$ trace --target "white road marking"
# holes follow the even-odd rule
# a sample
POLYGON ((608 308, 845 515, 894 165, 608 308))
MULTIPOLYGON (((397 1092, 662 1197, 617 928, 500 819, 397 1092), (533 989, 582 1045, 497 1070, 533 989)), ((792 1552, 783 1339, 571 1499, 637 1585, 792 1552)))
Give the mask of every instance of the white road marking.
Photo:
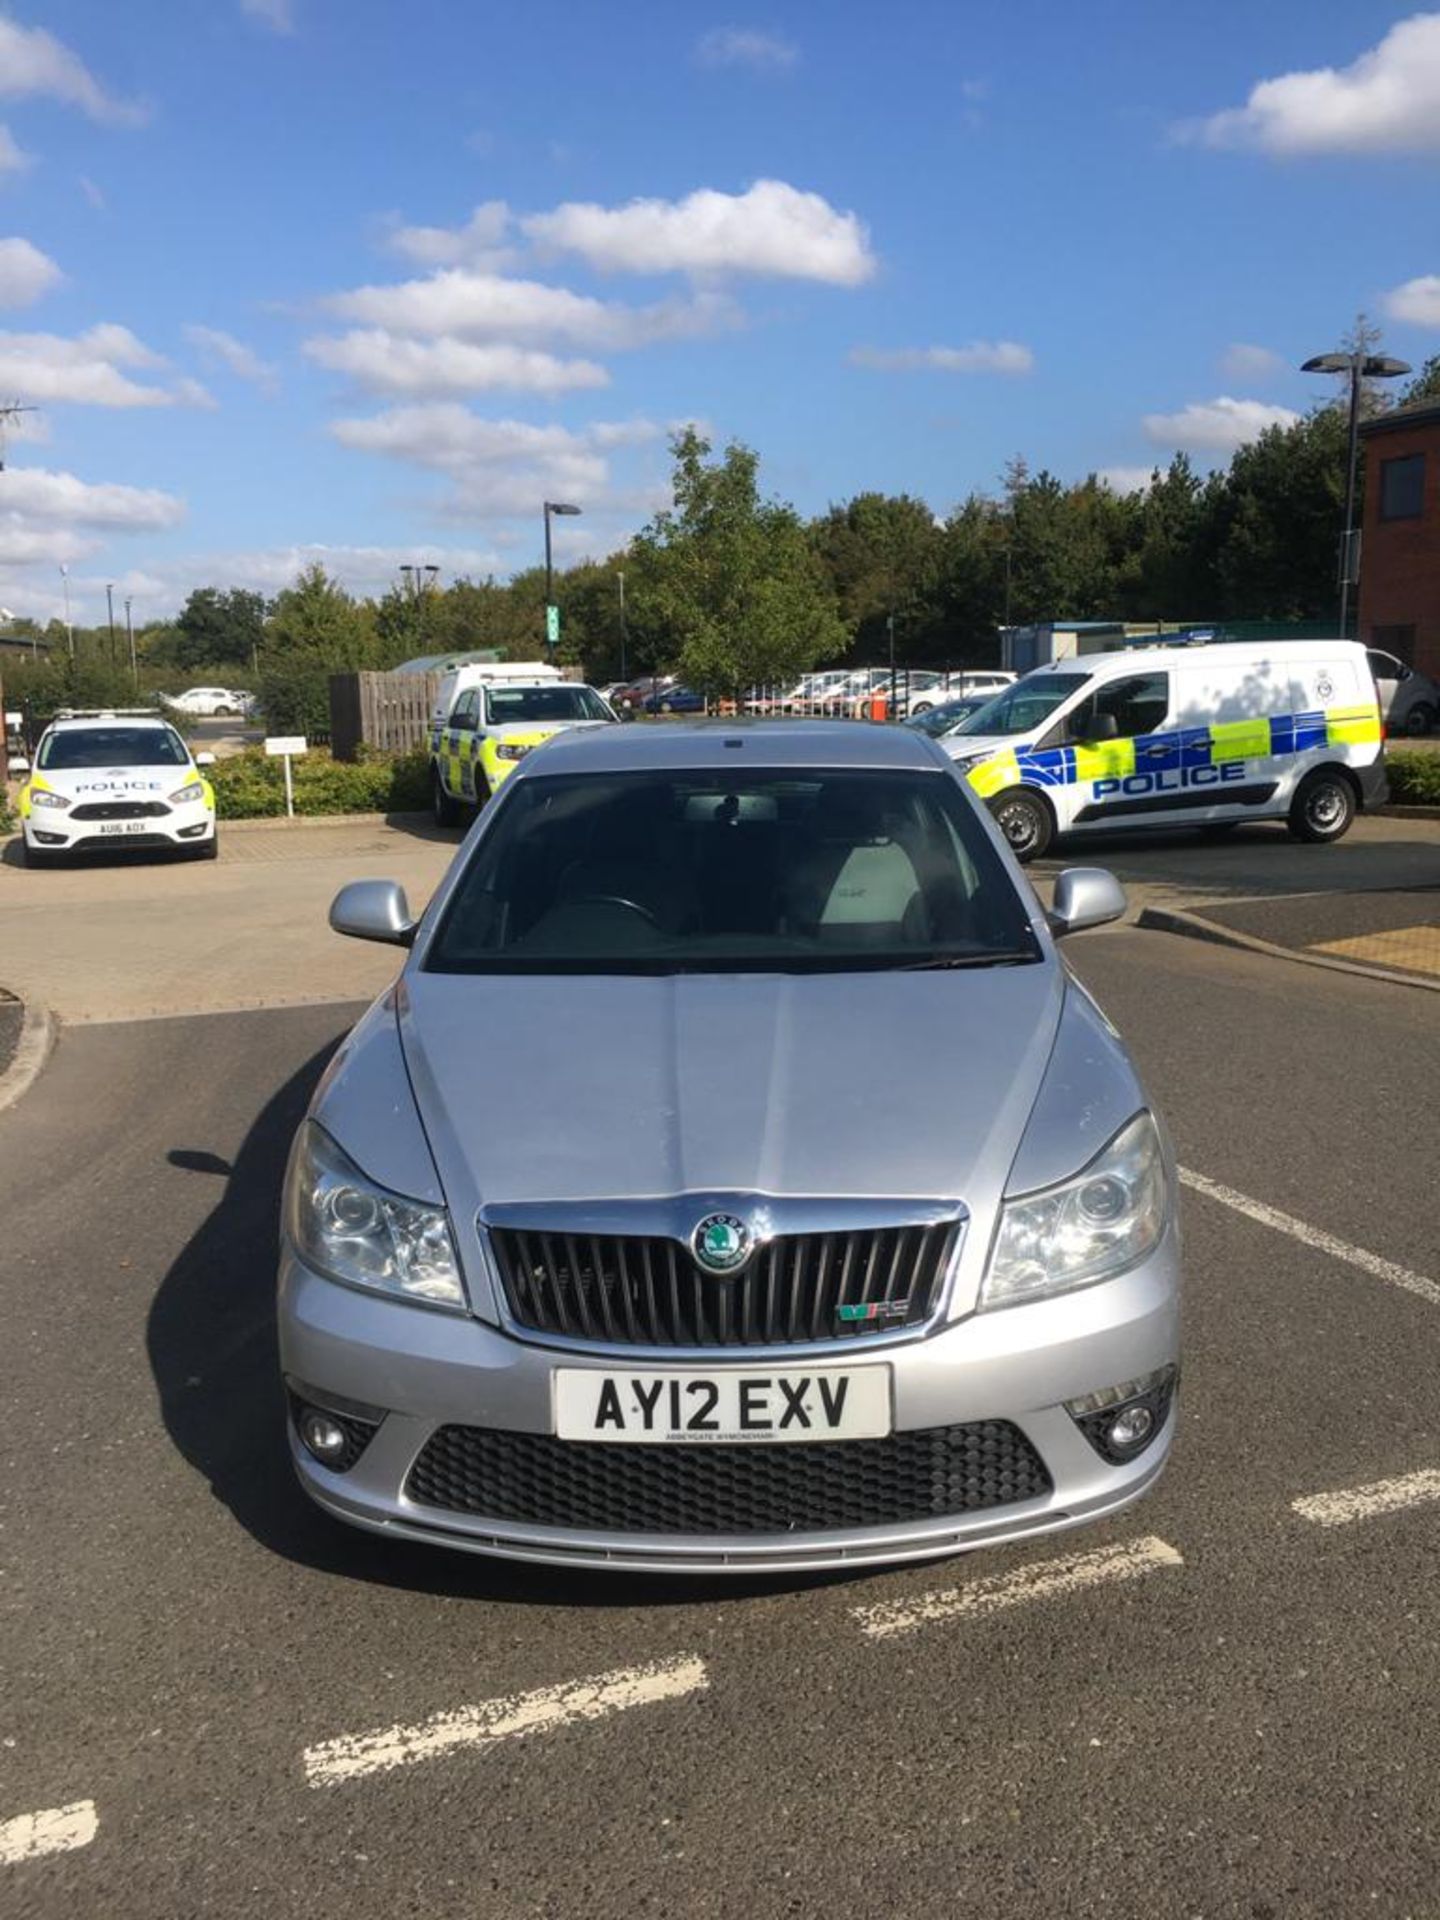
POLYGON ((874 1639, 906 1633, 939 1621, 968 1616, 985 1616, 1013 1605, 1060 1596, 1183 1564, 1181 1553, 1160 1538, 1151 1536, 1119 1545, 1036 1563, 1008 1574, 992 1576, 966 1586, 927 1593, 914 1600, 886 1602, 850 1609, 864 1633, 874 1639))
POLYGON ((549 1731, 566 1724, 600 1718, 625 1709, 680 1697, 708 1687, 705 1663, 696 1656, 683 1657, 487 1702, 437 1715, 413 1726, 398 1725, 362 1735, 342 1736, 307 1749, 303 1757, 310 1786, 332 1785, 430 1759, 461 1748, 484 1748, 501 1741, 549 1731))
POLYGON ((1185 1167, 1178 1169, 1182 1183, 1255 1221, 1415 1295, 1435 1305, 1440 1305, 1440 1283, 1356 1246, 1185 1167))
POLYGON ((1292 1509, 1303 1518, 1322 1526, 1334 1527, 1430 1501, 1440 1501, 1440 1470, 1431 1469, 1396 1478, 1301 1498, 1292 1502, 1292 1509))
POLYGON ((68 1805, 17 1817, 0 1824, 0 1864, 11 1865, 53 1854, 82 1848, 93 1842, 98 1828, 98 1815, 93 1800, 84 1800, 68 1805))

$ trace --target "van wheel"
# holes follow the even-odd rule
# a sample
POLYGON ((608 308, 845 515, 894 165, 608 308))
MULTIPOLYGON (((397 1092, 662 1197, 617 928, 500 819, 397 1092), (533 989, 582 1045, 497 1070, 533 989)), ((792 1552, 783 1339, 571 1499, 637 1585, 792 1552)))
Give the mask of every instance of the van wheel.
POLYGON ((1356 811, 1355 793, 1348 778, 1339 768, 1322 768, 1309 773, 1300 783, 1290 809, 1288 824, 1291 835, 1302 842, 1323 843, 1337 841, 1348 831, 1356 811))
POLYGON ((1436 710, 1424 703, 1419 703, 1410 710, 1405 719, 1405 732, 1412 737, 1420 737, 1428 734, 1433 729, 1436 719, 1436 710))
POLYGON ((1016 858, 1023 864, 1040 857, 1047 851, 1054 834, 1054 820, 1047 803, 1037 795, 1023 788, 1014 788, 993 798, 989 803, 992 814, 1016 858))
POLYGON ((435 824, 441 827, 453 827, 459 823, 460 811, 458 803, 449 795, 442 782, 438 767, 432 766, 432 805, 435 824))

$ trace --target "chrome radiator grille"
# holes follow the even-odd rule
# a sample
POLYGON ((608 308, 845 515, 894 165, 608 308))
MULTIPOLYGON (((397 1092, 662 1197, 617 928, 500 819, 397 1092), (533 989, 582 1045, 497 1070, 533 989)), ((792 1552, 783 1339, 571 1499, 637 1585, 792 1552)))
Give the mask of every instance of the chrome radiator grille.
POLYGON ((698 1267, 685 1244, 670 1237, 599 1235, 491 1226, 489 1231, 511 1316, 520 1328, 601 1343, 685 1348, 768 1346, 868 1337, 925 1324, 935 1312, 960 1225, 952 1220, 777 1236, 761 1246, 741 1273, 720 1277, 698 1267))

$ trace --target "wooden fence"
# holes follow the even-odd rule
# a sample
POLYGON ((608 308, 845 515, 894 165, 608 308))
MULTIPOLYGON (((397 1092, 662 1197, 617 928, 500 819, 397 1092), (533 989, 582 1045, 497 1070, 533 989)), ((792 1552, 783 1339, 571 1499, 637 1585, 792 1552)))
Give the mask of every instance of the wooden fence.
POLYGON ((336 759, 353 761, 361 744, 383 751, 405 752, 424 745, 428 734, 430 716, 437 700, 442 677, 441 673, 393 673, 366 671, 331 675, 330 690, 332 751, 336 759))

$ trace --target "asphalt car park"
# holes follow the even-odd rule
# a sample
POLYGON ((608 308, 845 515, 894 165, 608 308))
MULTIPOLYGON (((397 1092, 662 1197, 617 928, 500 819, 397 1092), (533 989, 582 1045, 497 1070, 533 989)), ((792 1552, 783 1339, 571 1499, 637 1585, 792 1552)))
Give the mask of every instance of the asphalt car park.
MULTIPOLYGON (((72 1026, 32 1091, 0 1119, 0 1285, 13 1362, 0 1377, 6 1713, 0 1736, 0 1908, 28 1914, 563 1914, 1426 1913, 1437 1883, 1434 1593, 1440 1458, 1433 1379, 1439 1301, 1431 1208, 1396 1204, 1431 1092, 1437 1013, 1433 997, 1128 928, 1072 940, 1069 959, 1120 1026, 1171 1128, 1184 1175, 1187 1299, 1180 1437, 1166 1477, 1143 1503, 1085 1532, 894 1571, 712 1583, 506 1566, 371 1540, 330 1523, 294 1486, 282 1438, 272 1302, 275 1211, 289 1137, 325 1061, 358 1004, 72 1026)), ((1154 843, 1094 851, 1123 872, 1174 873, 1175 855, 1154 843)), ((1261 848, 1249 858, 1341 860, 1352 849, 1261 848)))

